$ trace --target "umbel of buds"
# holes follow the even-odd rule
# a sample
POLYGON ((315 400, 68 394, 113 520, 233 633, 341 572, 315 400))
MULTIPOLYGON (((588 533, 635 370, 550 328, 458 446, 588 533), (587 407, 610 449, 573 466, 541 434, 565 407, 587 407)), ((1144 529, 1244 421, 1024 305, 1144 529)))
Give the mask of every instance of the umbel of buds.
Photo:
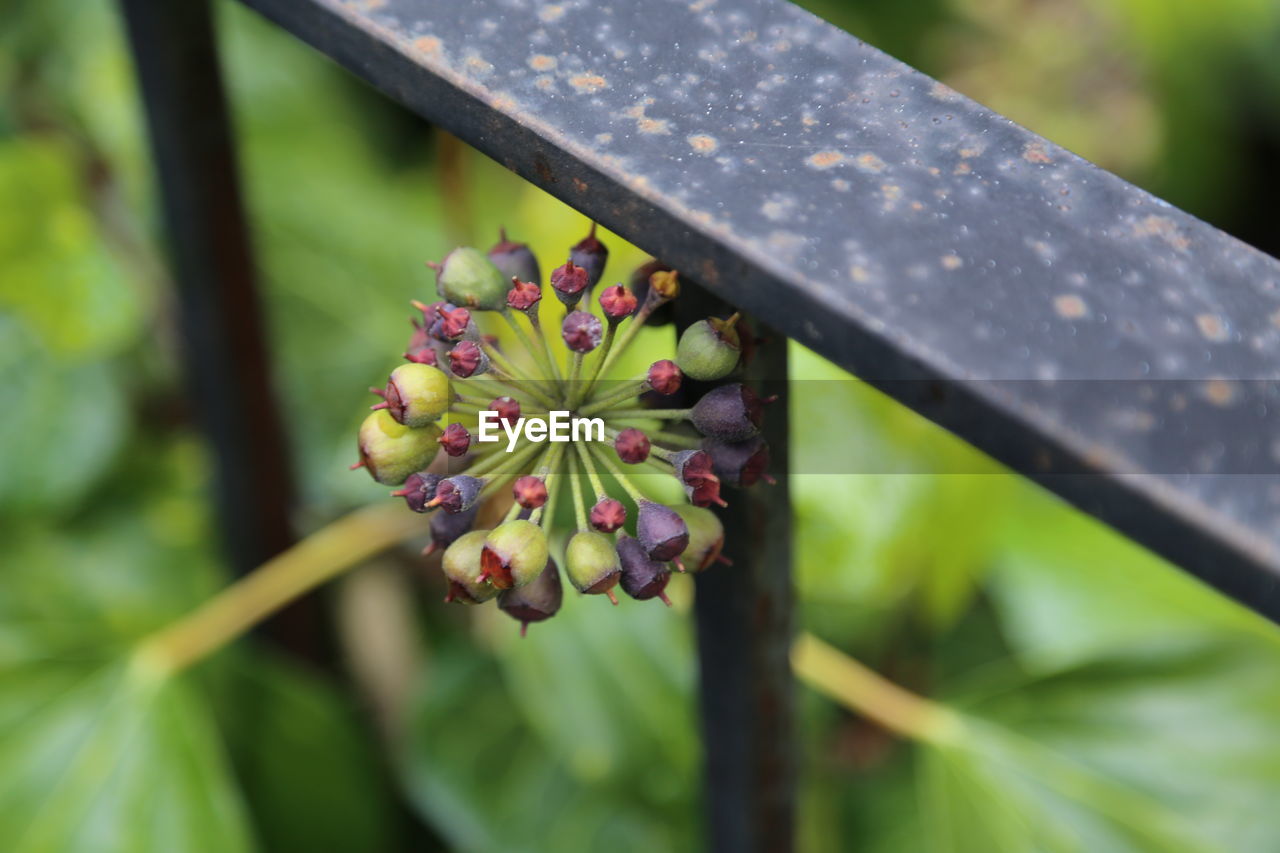
POLYGON ((674 349, 636 373, 634 357, 622 358, 644 324, 659 322, 682 289, 677 271, 653 261, 620 283, 604 286, 609 252, 592 228, 547 279, 557 299, 545 306, 540 264, 529 248, 505 235, 487 252, 460 246, 436 265, 436 300, 412 303, 419 312, 401 364, 392 371, 358 433, 359 462, 377 482, 392 486, 411 512, 426 514, 431 559, 440 561, 447 601, 475 605, 491 599, 522 628, 553 617, 563 604, 561 569, 576 592, 617 600, 618 586, 634 601, 667 600, 673 571, 703 572, 724 559, 725 532, 714 509, 727 503, 721 488, 767 481, 768 448, 760 434, 766 401, 742 382, 714 387, 688 408, 661 408, 654 400, 683 392, 685 376, 708 383, 731 375, 750 354, 739 316, 707 318, 686 328, 674 349), (569 443, 545 442, 553 412, 603 420, 603 430, 574 431, 569 443), (638 474, 658 475, 682 488, 685 497, 670 505, 656 501, 638 474), (548 428, 539 434, 527 428, 534 420, 548 428))

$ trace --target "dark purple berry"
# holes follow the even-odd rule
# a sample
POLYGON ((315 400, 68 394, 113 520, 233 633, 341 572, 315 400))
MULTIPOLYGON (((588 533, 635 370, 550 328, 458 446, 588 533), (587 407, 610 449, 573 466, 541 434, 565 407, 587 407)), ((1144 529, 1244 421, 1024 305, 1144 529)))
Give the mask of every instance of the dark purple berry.
POLYGON ((460 423, 454 423, 448 424, 439 440, 446 454, 451 457, 461 457, 468 451, 471 441, 471 436, 467 429, 460 423))
POLYGON ((690 418, 696 428, 705 436, 726 441, 741 441, 752 437, 758 432, 763 416, 763 402, 751 388, 739 382, 714 388, 701 398, 693 408, 690 418))
POLYGON ((551 617, 559 610, 562 602, 562 586, 558 568, 554 560, 548 557, 547 564, 539 576, 526 586, 504 590, 498 596, 498 605, 501 610, 521 623, 521 637, 525 636, 529 624, 542 621, 551 617))
POLYGON ((562 336, 566 345, 571 350, 578 353, 585 353, 590 352, 600 345, 603 334, 603 325, 598 317, 588 312, 582 311, 573 311, 566 315, 562 328, 562 336))
POLYGON ((677 512, 670 507, 648 501, 640 501, 636 530, 638 539, 651 559, 663 562, 677 558, 689 543, 689 531, 685 522, 677 512))
POLYGON ((523 281, 517 278, 512 278, 513 286, 508 292, 507 303, 510 308, 520 311, 529 312, 540 302, 542 294, 540 286, 530 281, 523 281))
POLYGON ((489 409, 496 412, 500 422, 514 425, 519 420, 521 413, 520 403, 508 395, 494 399, 490 404, 489 409))
POLYGON ((589 515, 590 524, 596 530, 603 533, 611 533, 619 529, 625 524, 627 513, 624 505, 619 501, 613 498, 605 497, 598 501, 592 508, 589 515))
POLYGON ((691 503, 700 508, 715 504, 726 507, 726 503, 719 495, 720 482, 718 477, 713 471, 712 457, 704 450, 686 450, 675 454, 672 459, 672 463, 678 477, 684 486, 691 503))
POLYGON ((431 543, 424 549, 423 554, 427 555, 439 550, 446 549, 461 536, 471 530, 479 510, 478 504, 466 510, 457 513, 437 512, 430 516, 429 529, 431 537, 431 543))
POLYGON ((727 442, 710 439, 703 440, 702 448, 711 456, 713 470, 723 483, 731 486, 748 487, 763 479, 769 482, 774 481, 766 473, 769 462, 769 447, 762 437, 756 436, 739 442, 727 442))
POLYGON ((620 431, 615 441, 615 449, 619 458, 626 464, 640 464, 649 457, 651 446, 650 440, 644 432, 634 427, 629 427, 620 431))
POLYGON ((489 359, 479 344, 473 341, 465 340, 455 345, 448 353, 451 372, 460 378, 468 378, 474 375, 482 374, 487 371, 489 359))
POLYGON ((440 506, 446 513, 457 513, 465 511, 475 505, 484 483, 480 479, 466 475, 457 475, 441 480, 437 487, 435 498, 429 502, 427 506, 440 506))
POLYGON ((428 512, 427 502, 434 498, 438 484, 444 478, 440 475, 424 471, 409 475, 401 488, 390 493, 394 497, 403 497, 408 507, 413 511, 419 513, 428 512))
POLYGON ((672 604, 664 592, 670 578, 670 572, 665 563, 650 559, 641 543, 632 537, 623 534, 618 537, 616 548, 621 568, 620 583, 624 591, 631 597, 637 600, 646 600, 658 597, 668 606, 672 604))
POLYGON ((577 266, 585 270, 587 279, 586 288, 592 288, 601 279, 608 256, 608 251, 604 244, 596 238, 596 225, 593 221, 589 234, 570 250, 570 261, 577 266))
POLYGON ((536 257, 527 245, 508 240, 505 229, 500 229, 500 241, 487 252, 488 259, 502 272, 505 279, 517 278, 525 282, 540 283, 541 279, 539 264, 536 257))
POLYGON ((655 362, 650 366, 647 377, 647 383, 657 393, 664 396, 675 394, 682 385, 683 373, 674 361, 664 359, 655 362))
POLYGON ((525 475, 516 480, 513 486, 513 496, 516 502, 527 509, 535 509, 544 505, 547 499, 548 493, 544 481, 539 477, 532 475, 525 475))
POLYGON ((570 260, 564 265, 555 269, 552 273, 550 278, 551 284, 561 302, 571 308, 577 305, 588 283, 587 271, 570 260))
POLYGON ((599 300, 603 312, 608 320, 614 323, 618 322, 630 316, 637 310, 638 304, 636 297, 624 285, 619 284, 606 288, 601 294, 599 300))

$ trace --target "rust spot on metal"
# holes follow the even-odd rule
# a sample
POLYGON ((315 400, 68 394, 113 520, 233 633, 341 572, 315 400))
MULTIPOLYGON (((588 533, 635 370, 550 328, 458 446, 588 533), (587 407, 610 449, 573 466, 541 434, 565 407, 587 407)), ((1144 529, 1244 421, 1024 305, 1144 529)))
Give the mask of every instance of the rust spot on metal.
POLYGON ((981 155, 984 150, 980 147, 972 146, 959 149, 958 153, 961 158, 965 159, 969 159, 977 157, 981 155))
POLYGON ((892 184, 885 184, 880 187, 881 192, 884 197, 883 209, 887 211, 891 211, 896 208, 897 202, 901 200, 903 194, 903 190, 900 186, 892 184))
POLYGON ((579 91, 585 93, 593 93, 599 91, 607 86, 607 82, 603 76, 592 74, 580 74, 571 77, 569 81, 572 86, 579 91))
POLYGON ((930 96, 936 99, 944 101, 954 101, 959 100, 963 97, 960 93, 948 86, 940 82, 935 82, 930 90, 930 96))
POLYGON ((468 69, 473 72, 482 75, 486 75, 492 72, 494 68, 492 64, 475 53, 468 55, 465 59, 465 64, 468 69))
POLYGON ((544 91, 550 91, 555 87, 556 83, 554 78, 548 75, 540 75, 535 80, 535 85, 540 89, 544 91))
POLYGON ((1022 152, 1023 159, 1031 163, 1044 164, 1052 163, 1052 159, 1048 152, 1044 142, 1040 141, 1033 141, 1026 144, 1022 152))
POLYGON ((544 184, 553 184, 559 182, 545 156, 539 154, 534 157, 534 168, 540 182, 544 184))
POLYGON ((963 264, 962 258, 954 254, 946 254, 941 257, 940 262, 942 267, 947 270, 952 271, 959 269, 963 264))
POLYGON ((812 168, 820 170, 824 170, 836 166, 844 160, 844 155, 838 151, 828 150, 815 153, 806 159, 806 164, 812 168))
POLYGON ((1202 336, 1211 341, 1217 342, 1226 341, 1229 335, 1227 325, 1219 315, 1204 313, 1196 316, 1196 324, 1202 336))
POLYGON ((704 154, 709 154, 714 152, 718 149, 719 145, 716 139, 708 135, 699 134, 687 137, 687 140, 693 149, 698 152, 704 154))
POLYGON ((1181 234, 1175 222, 1167 217, 1150 215, 1134 224, 1134 235, 1138 237, 1157 237, 1179 251, 1186 252, 1190 245, 1190 241, 1185 235, 1181 234))
POLYGON ((832 187, 838 191, 845 192, 849 191, 851 188, 851 184, 846 180, 842 178, 836 178, 831 181, 832 187))
POLYGON ((574 177, 572 181, 575 190, 580 194, 586 194, 589 190, 589 184, 580 178, 574 177))
POLYGON ((557 65, 557 61, 555 57, 543 54, 534 54, 529 58, 528 63, 533 70, 543 72, 555 69, 557 65))
POLYGON ((865 267, 858 265, 854 265, 850 267, 849 273, 852 280, 857 283, 867 283, 870 279, 870 273, 865 267))
POLYGON ((1088 310, 1085 302, 1080 296, 1073 294, 1063 294, 1054 298, 1053 302, 1056 313, 1064 319, 1079 319, 1085 317, 1088 310))
POLYGON ((565 13, 564 5, 554 4, 546 6, 539 10, 538 17, 544 22, 550 23, 555 21, 562 17, 565 13))
POLYGON ((650 134, 666 134, 670 133, 668 122, 664 120, 651 118, 646 115, 646 108, 653 103, 653 98, 648 98, 640 103, 636 104, 624 111, 625 116, 636 121, 638 130, 643 133, 650 134))
POLYGON ((962 162, 957 165, 953 171, 953 175, 965 175, 972 172, 972 168, 968 162, 962 162))
POLYGON ((442 44, 440 38, 433 36, 424 36, 417 39, 413 42, 413 47, 418 51, 430 55, 440 55, 442 44))
POLYGON ((872 173, 880 173, 885 169, 886 165, 882 159, 873 153, 864 153, 856 158, 855 163, 857 168, 862 171, 872 173))
POLYGON ((1209 379, 1203 385, 1204 398, 1213 405, 1220 407, 1226 407, 1232 405, 1238 397, 1238 390, 1237 383, 1226 379, 1209 379))
POLYGON ((709 259, 704 259, 699 266, 699 277, 702 284, 713 285, 719 283, 720 278, 720 274, 718 269, 713 261, 709 259))
POLYGON ((613 133, 600 133, 595 136, 595 141, 599 144, 603 145, 608 144, 613 140, 613 133))

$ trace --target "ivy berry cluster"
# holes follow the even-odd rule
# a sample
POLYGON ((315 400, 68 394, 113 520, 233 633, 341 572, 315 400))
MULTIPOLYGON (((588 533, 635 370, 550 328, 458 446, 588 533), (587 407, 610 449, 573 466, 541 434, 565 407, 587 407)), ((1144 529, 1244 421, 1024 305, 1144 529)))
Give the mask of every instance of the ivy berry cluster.
POLYGON ((561 576, 551 546, 562 541, 565 573, 578 592, 616 599, 615 586, 637 600, 662 599, 672 570, 698 572, 723 561, 724 527, 709 507, 724 504, 721 486, 749 486, 767 477, 768 447, 759 434, 765 402, 747 385, 735 382, 716 386, 689 408, 662 408, 651 404, 678 393, 686 377, 707 383, 729 378, 749 356, 754 342, 738 315, 708 318, 689 326, 679 338, 674 359, 655 360, 642 374, 623 381, 603 382, 639 330, 680 293, 678 273, 654 261, 638 269, 629 283, 598 288, 609 252, 592 228, 549 277, 550 290, 564 309, 558 330, 545 327, 539 314, 544 292, 538 261, 527 246, 502 237, 488 252, 460 246, 433 267, 440 301, 414 304, 413 333, 404 352, 405 363, 393 370, 359 430, 357 464, 418 513, 430 513, 431 551, 442 550, 441 564, 448 586, 446 601, 475 605, 496 598, 501 609, 526 626, 556 614, 562 602, 561 576), (510 430, 511 441, 476 441, 495 422, 505 429, 552 417, 555 412, 599 424, 568 441, 536 441, 532 430, 510 430), (678 481, 687 500, 675 506, 652 500, 637 486, 635 473, 660 474, 678 481), (557 501, 572 501, 574 525, 571 531, 554 530, 557 501), (499 322, 510 329, 509 347, 484 327, 499 322), (449 461, 443 474, 428 469, 441 451, 449 461), (610 476, 622 494, 610 495, 603 475, 610 476), (498 512, 481 514, 482 504, 492 497, 498 512), (496 525, 477 528, 478 518, 492 516, 496 525), (587 310, 598 287, 597 313, 587 310))

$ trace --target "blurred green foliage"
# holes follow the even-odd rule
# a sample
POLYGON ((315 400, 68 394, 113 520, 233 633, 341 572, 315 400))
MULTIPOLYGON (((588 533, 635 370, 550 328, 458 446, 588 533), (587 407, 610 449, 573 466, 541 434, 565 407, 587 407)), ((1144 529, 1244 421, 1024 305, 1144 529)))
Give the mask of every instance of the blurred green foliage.
MULTIPOLYGON (((677 608, 577 601, 521 642, 502 614, 441 609, 428 579, 423 662, 402 732, 380 739, 353 685, 280 658, 251 641, 177 682, 157 682, 121 662, 131 642, 201 602, 225 581, 208 515, 206 454, 191 428, 178 372, 172 303, 159 251, 149 161, 118 20, 105 0, 6 3, 0 45, 0 536, 0 850, 398 849, 430 842, 462 850, 699 849, 699 767, 688 585, 673 584, 677 608), (407 826, 404 810, 430 829, 407 826)), ((1280 843, 1280 727, 1280 632, 1058 502, 811 354, 797 350, 795 382, 793 467, 800 471, 875 466, 916 473, 795 476, 800 623, 911 688, 959 709, 974 735, 962 744, 905 744, 803 690, 802 843, 810 851, 1263 850, 1280 843)), ((270 324, 274 380, 288 418, 307 523, 385 496, 385 490, 344 470, 367 387, 407 332, 405 302, 431 293, 426 261, 460 240, 490 243, 501 224, 549 260, 584 232, 585 220, 476 154, 457 149, 237 5, 218 7, 270 324)), ((1219 222, 1249 223, 1247 158, 1280 138, 1280 10, 1269 0, 1210 3, 1082 0, 876 0, 857 4, 811 3, 816 11, 1037 130, 1219 222)), ((644 258, 636 249, 606 235, 616 279, 644 258)))

